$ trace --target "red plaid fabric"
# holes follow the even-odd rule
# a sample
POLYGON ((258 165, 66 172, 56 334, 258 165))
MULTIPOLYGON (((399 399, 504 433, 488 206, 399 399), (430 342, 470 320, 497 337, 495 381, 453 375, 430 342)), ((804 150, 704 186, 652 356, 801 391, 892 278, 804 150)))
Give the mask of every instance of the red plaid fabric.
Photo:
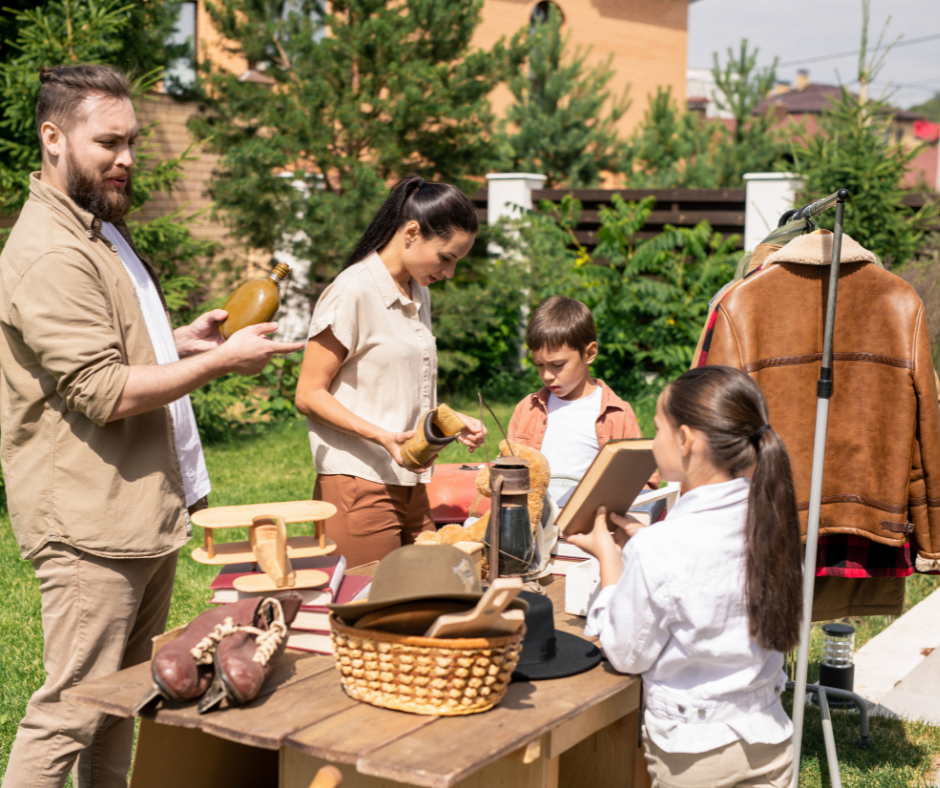
MULTIPOLYGON (((819 536, 816 566, 816 576, 844 577, 849 578, 906 577, 914 573, 912 550, 910 544, 897 547, 881 544, 860 536, 844 534, 819 536)), ((940 571, 933 571, 928 574, 939 575, 940 571)))

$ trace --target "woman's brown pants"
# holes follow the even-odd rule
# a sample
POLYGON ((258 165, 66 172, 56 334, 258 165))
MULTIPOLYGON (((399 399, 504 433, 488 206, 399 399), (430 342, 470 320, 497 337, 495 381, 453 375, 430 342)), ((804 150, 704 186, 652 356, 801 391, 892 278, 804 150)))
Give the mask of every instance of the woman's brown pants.
POLYGON ((313 499, 332 503, 337 509, 337 514, 326 520, 326 536, 337 544, 337 554, 345 556, 349 568, 381 559, 400 546, 413 544, 419 533, 435 529, 425 484, 406 486, 382 484, 347 475, 319 475, 316 480, 313 499))

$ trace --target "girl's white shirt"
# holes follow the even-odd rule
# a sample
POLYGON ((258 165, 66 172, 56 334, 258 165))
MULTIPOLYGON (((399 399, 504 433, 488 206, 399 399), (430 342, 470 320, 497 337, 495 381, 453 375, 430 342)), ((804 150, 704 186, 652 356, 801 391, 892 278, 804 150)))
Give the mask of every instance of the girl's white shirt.
POLYGON ((777 744, 791 737, 794 729, 779 700, 786 681, 783 653, 763 649, 749 634, 745 595, 745 525, 750 479, 744 478, 696 488, 681 497, 664 522, 640 530, 623 548, 624 569, 618 584, 603 589, 589 612, 585 634, 598 636, 608 659, 619 672, 643 675, 645 720, 650 737, 663 750, 674 753, 702 753, 733 742, 777 744))

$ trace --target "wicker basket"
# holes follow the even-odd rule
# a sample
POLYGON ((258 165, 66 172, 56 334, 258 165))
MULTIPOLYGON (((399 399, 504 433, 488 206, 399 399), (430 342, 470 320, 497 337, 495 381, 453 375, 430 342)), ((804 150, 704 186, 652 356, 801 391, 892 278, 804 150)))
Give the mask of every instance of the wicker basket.
POLYGON ((331 613, 330 618, 332 639, 343 686, 349 697, 374 705, 412 713, 445 716, 465 715, 486 711, 502 700, 521 651, 524 627, 514 635, 493 638, 445 639, 410 636, 350 627, 331 613))

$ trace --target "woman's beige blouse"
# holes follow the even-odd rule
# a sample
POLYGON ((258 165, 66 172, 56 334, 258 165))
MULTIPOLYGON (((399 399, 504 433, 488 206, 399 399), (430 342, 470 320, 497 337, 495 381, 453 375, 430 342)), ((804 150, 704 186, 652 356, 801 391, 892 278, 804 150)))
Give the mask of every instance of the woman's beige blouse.
MULTIPOLYGON (((437 359, 435 340, 431 331, 429 289, 411 281, 413 301, 402 295, 378 254, 373 254, 363 261, 347 268, 324 290, 315 307, 308 336, 312 339, 328 327, 348 352, 330 386, 330 393, 355 415, 392 432, 414 430, 420 415, 436 406, 437 359)), ((383 447, 354 434, 344 432, 317 420, 307 418, 313 460, 317 473, 351 475, 379 483, 409 486, 430 481, 430 472, 419 475, 398 466, 383 447)))

